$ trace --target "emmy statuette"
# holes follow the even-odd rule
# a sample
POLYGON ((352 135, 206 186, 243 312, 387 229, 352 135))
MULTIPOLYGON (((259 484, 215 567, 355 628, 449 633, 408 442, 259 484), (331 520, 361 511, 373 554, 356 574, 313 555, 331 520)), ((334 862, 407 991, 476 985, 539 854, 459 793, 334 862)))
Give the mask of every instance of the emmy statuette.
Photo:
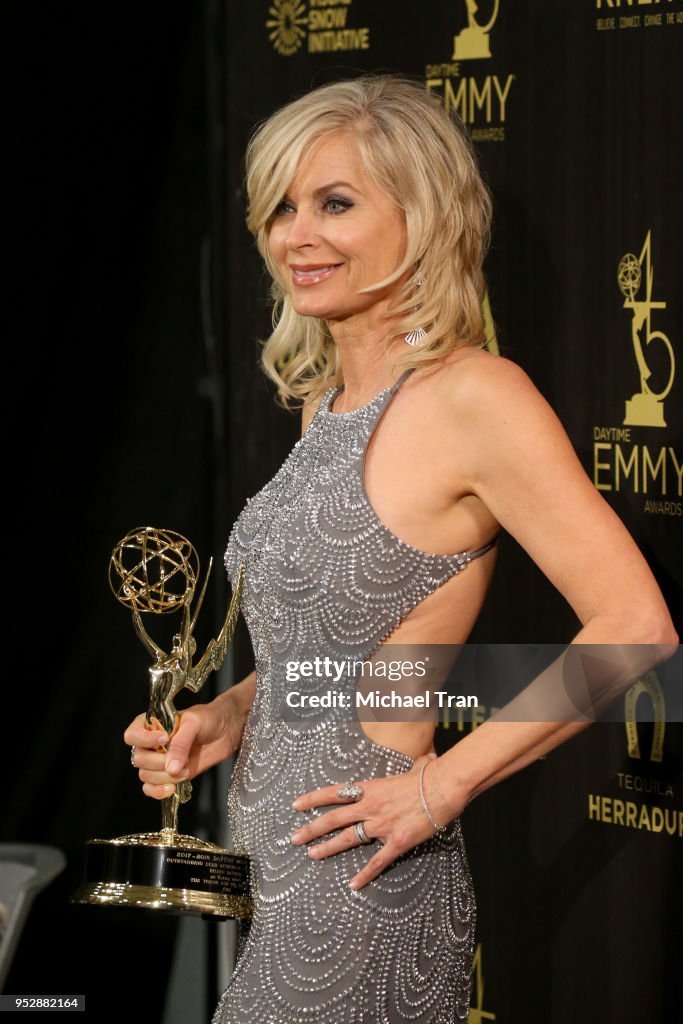
MULTIPOLYGON (((192 544, 179 533, 146 527, 129 532, 117 545, 110 559, 109 580, 116 599, 131 610, 136 634, 154 659, 149 669, 149 705, 146 715, 146 727, 153 729, 158 724, 171 736, 179 721, 173 700, 183 687, 198 693, 211 672, 219 669, 230 644, 238 618, 242 584, 241 567, 219 637, 210 641, 202 657, 193 665, 196 646, 193 634, 211 570, 211 561, 193 613, 192 606, 199 575, 199 562, 192 544), (174 635, 170 654, 161 649, 145 630, 140 613, 162 614, 182 610, 181 630, 174 635)), ((87 845, 85 879, 72 898, 72 902, 96 905, 117 905, 230 918, 250 917, 251 905, 248 893, 249 860, 211 843, 178 832, 178 808, 190 799, 192 787, 188 779, 178 784, 173 795, 161 801, 162 826, 159 832, 130 835, 110 840, 90 840, 87 845)))

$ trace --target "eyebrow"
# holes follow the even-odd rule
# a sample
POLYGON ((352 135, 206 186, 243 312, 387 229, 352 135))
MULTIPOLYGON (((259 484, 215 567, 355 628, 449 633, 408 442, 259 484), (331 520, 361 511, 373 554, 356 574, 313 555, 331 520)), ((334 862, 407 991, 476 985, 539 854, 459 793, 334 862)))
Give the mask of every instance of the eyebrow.
POLYGON ((351 183, 339 180, 340 181, 334 181, 319 188, 314 191, 314 195, 320 195, 331 190, 332 189, 340 187, 349 188, 356 192, 360 191, 354 187, 351 183))
MULTIPOLYGON (((350 183, 342 180, 338 180, 326 184, 315 189, 313 193, 314 197, 319 197, 336 188, 347 188, 362 196, 363 194, 359 189, 350 183)), ((285 198, 291 198, 287 193, 285 198)))

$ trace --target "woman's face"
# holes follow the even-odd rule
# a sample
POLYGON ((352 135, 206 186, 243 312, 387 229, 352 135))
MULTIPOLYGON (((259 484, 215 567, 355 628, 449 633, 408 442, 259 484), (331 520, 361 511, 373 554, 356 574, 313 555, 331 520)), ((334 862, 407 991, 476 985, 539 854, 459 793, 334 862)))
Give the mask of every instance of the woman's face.
POLYGON ((385 311, 399 283, 377 292, 361 294, 363 289, 388 277, 399 265, 405 252, 406 240, 405 217, 393 202, 367 175, 356 147, 347 135, 337 134, 321 139, 304 157, 294 178, 277 208, 269 231, 268 247, 297 314, 325 319, 330 324, 343 321, 362 330, 364 321, 372 323, 385 311))

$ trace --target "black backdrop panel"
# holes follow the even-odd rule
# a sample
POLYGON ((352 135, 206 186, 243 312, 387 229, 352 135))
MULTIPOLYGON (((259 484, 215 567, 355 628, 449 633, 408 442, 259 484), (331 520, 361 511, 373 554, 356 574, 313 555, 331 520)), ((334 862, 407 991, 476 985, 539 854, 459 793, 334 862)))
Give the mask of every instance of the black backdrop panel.
MULTIPOLYGON (((20 223, 13 264, 21 273, 7 345, 5 479, 13 523, 6 546, 12 605, 10 659, 3 695, 8 785, 4 786, 0 830, 1 841, 52 844, 66 853, 67 869, 36 899, 3 991, 32 994, 84 993, 91 1018, 161 1020, 177 922, 172 918, 69 906, 68 900, 82 878, 85 840, 159 828, 159 809, 143 797, 120 735, 129 721, 147 706, 147 654, 135 638, 129 613, 116 603, 107 584, 107 562, 113 546, 131 528, 149 523, 177 529, 191 537, 205 562, 211 552, 212 482, 203 462, 210 450, 210 415, 199 385, 207 373, 199 301, 200 250, 207 222, 204 30, 202 5, 141 6, 128 13, 82 5, 39 5, 9 14, 4 34, 6 64, 10 67, 13 133, 6 157, 18 170, 11 206, 20 223)), ((190 832, 194 809, 182 821, 190 832)), ((171 640, 162 626, 157 639, 171 640)))

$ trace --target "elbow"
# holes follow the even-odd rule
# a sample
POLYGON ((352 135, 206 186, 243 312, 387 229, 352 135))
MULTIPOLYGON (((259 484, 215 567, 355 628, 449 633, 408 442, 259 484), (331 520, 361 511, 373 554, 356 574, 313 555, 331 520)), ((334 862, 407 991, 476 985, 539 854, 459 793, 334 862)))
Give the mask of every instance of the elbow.
POLYGON ((658 607, 643 611, 632 624, 636 635, 634 643, 660 646, 671 650, 664 656, 668 657, 679 643, 679 637, 666 606, 662 605, 658 607))
POLYGON ((606 609, 594 619, 601 622, 600 632, 604 635, 609 634, 611 638, 608 642, 624 645, 645 645, 675 647, 679 644, 679 637, 665 602, 660 595, 648 595, 639 599, 634 595, 627 601, 622 601, 615 607, 606 609))
POLYGON ((659 643, 674 648, 678 646, 680 641, 679 636, 672 622, 670 622, 670 627, 664 634, 664 638, 659 641, 659 643))

